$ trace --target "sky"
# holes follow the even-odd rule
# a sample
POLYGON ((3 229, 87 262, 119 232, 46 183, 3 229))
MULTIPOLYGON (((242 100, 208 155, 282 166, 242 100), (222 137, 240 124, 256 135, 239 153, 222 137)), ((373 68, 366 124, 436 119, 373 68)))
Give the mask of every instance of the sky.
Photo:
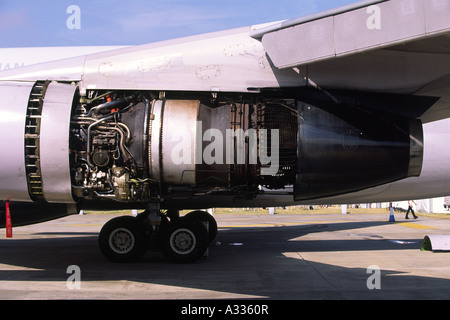
POLYGON ((41 0, 37 1, 23 0, 0 0, 0 47, 77 46, 108 45, 136 45, 240 27, 300 17, 357 2, 356 0, 252 0, 121 0, 41 0))

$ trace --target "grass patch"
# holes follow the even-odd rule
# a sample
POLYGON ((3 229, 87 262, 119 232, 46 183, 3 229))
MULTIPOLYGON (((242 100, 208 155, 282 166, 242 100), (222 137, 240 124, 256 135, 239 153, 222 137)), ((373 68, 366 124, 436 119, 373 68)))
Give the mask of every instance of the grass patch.
MULTIPOLYGON (((307 206, 299 206, 277 207, 275 209, 275 214, 299 214, 306 215, 329 214, 342 214, 341 207, 340 205, 335 205, 331 206, 313 206, 313 211, 307 206)), ((269 215, 268 208, 214 208, 213 215, 220 214, 261 215, 269 215)), ((347 210, 347 214, 389 214, 389 208, 354 208, 350 205, 347 210)), ((115 210, 111 211, 91 210, 87 210, 84 214, 102 214, 125 215, 131 215, 133 210, 115 210)), ((416 212, 416 215, 440 219, 450 219, 450 210, 449 213, 426 213, 416 212)), ((184 215, 194 210, 181 210, 179 215, 184 215)), ((405 212, 395 212, 395 216, 405 215, 405 212)), ((144 210, 140 210, 137 212, 141 212, 144 210)))

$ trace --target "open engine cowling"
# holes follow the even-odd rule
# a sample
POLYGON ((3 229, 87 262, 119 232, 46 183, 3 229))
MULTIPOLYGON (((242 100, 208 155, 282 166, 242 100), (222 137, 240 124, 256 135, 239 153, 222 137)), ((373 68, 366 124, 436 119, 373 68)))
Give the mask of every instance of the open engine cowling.
POLYGON ((4 82, 0 84, 1 158, 0 200, 58 203, 76 203, 85 201, 118 202, 135 207, 151 202, 158 203, 163 207, 168 203, 182 209, 188 202, 203 207, 202 198, 217 199, 217 206, 226 206, 227 202, 218 199, 240 198, 248 200, 247 206, 258 206, 258 196, 273 190, 287 190, 295 201, 327 197, 368 188, 412 176, 419 176, 422 167, 423 135, 420 121, 338 103, 306 102, 298 94, 286 93, 234 94, 168 93, 164 96, 157 92, 88 90, 85 96, 80 96, 76 85, 52 82, 39 81, 35 83, 4 82))

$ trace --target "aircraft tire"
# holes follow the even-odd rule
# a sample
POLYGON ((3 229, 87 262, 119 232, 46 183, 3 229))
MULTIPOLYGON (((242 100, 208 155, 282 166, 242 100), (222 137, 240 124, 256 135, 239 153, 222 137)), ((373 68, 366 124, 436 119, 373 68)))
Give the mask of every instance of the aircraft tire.
POLYGON ((189 220, 190 219, 195 221, 204 222, 208 222, 208 242, 209 244, 216 238, 218 230, 217 222, 216 221, 212 215, 204 211, 192 211, 187 214, 183 217, 181 218, 189 220))
POLYGON ((172 222, 164 232, 162 236, 162 252, 167 259, 173 262, 182 263, 189 263, 194 262, 203 256, 207 248, 208 242, 208 233, 204 224, 196 221, 192 221, 188 219, 179 219, 178 221, 172 222))
POLYGON ((137 220, 131 216, 120 216, 112 219, 105 224, 101 230, 98 238, 100 251, 108 259, 113 262, 130 262, 135 261, 143 256, 146 251, 146 243, 144 234, 139 230, 137 220))

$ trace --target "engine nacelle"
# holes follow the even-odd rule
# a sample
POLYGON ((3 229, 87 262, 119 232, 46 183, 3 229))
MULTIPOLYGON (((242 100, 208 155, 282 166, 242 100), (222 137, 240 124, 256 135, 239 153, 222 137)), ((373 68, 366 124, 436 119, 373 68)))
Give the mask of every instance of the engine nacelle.
POLYGON ((298 145, 298 156, 296 180, 294 191, 295 200, 315 199, 358 191, 371 186, 375 186, 413 176, 419 176, 422 168, 423 152, 423 129, 420 121, 393 116, 341 105, 321 105, 320 108, 309 104, 299 102, 298 107, 299 126, 298 145))
POLYGON ((270 190, 286 190, 295 201, 327 197, 368 188, 412 176, 420 175, 423 153, 423 135, 420 121, 335 103, 302 102, 302 97, 291 93, 264 93, 244 96, 228 93, 214 95, 199 93, 171 93, 164 96, 154 92, 88 90, 87 95, 80 98, 76 85, 39 81, 35 83, 19 82, 5 82, 0 84, 1 158, 0 200, 69 203, 88 201, 112 200, 135 207, 152 202, 165 206, 171 205, 182 208, 195 202, 198 207, 203 207, 202 199, 217 199, 217 206, 227 206, 227 201, 218 200, 234 198, 245 199, 258 206, 258 196, 270 194, 270 190))
POLYGON ((70 118, 77 89, 76 85, 40 81, 35 83, 21 82, 2 82, 0 86, 0 137, 0 145, 2 152, 0 163, 1 168, 0 193, 0 200, 25 201, 32 201, 45 198, 48 202, 73 203, 69 151, 70 118))

